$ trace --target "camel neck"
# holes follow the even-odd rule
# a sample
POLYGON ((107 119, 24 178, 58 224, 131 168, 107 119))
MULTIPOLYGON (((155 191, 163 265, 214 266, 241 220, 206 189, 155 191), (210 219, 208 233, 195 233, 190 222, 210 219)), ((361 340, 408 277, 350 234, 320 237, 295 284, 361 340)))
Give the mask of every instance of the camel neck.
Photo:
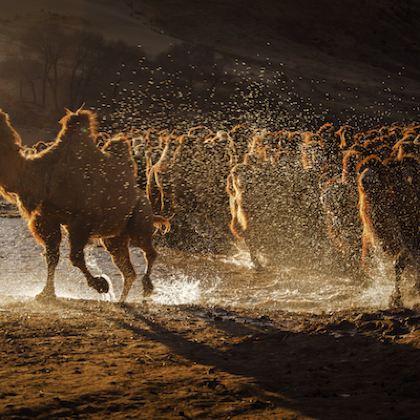
MULTIPOLYGON (((18 195, 23 192, 22 189, 23 184, 22 181, 25 177, 26 159, 21 155, 19 151, 15 153, 7 159, 6 163, 2 169, 1 174, 0 184, 6 192, 13 193, 18 195)), ((32 180, 28 179, 26 181, 29 185, 32 180)))

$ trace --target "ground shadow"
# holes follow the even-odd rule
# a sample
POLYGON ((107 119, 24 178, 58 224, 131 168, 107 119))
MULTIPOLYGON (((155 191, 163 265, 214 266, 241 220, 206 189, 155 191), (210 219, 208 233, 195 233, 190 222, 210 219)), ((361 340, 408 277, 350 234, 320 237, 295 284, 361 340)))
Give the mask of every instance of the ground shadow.
MULTIPOLYGON (((420 391, 420 351, 408 345, 397 344, 357 333, 339 337, 323 333, 293 333, 274 328, 245 328, 242 332, 251 334, 226 350, 219 350, 207 344, 189 340, 182 335, 175 333, 134 307, 125 304, 126 320, 114 320, 116 324, 150 340, 162 343, 174 353, 182 356, 193 362, 210 366, 217 370, 248 378, 266 392, 271 404, 294 409, 306 415, 322 419, 369 418, 414 418, 418 415, 420 391)), ((217 320, 218 327, 224 321, 217 320)))
MULTIPOLYGON (((200 393, 204 382, 210 387, 222 385, 226 377, 234 375, 244 387, 235 389, 233 380, 222 392, 211 388, 208 392, 217 392, 207 402, 215 404, 219 397, 235 401, 254 401, 238 408, 232 407, 229 415, 261 416, 269 419, 276 410, 289 410, 312 418, 323 419, 413 419, 418 417, 420 406, 420 350, 408 344, 398 344, 398 340, 391 340, 399 334, 408 334, 410 326, 418 330, 420 313, 412 311, 384 311, 357 316, 363 323, 356 328, 346 314, 339 321, 322 323, 318 317, 312 318, 318 329, 302 328, 302 333, 295 328, 279 327, 280 323, 272 322, 266 317, 245 316, 240 311, 192 306, 166 308, 154 305, 118 305, 110 303, 61 299, 44 306, 41 317, 50 313, 73 315, 81 337, 90 326, 89 321, 97 334, 95 341, 101 336, 101 328, 115 326, 115 331, 123 332, 120 337, 130 337, 131 343, 148 344, 152 342, 165 346, 151 346, 163 355, 178 356, 172 364, 174 371, 186 366, 186 382, 180 382, 177 374, 173 378, 181 389, 187 383, 200 393), (199 369, 191 377, 188 368, 203 365, 203 378, 199 369), (222 335, 226 340, 218 341, 222 335)), ((11 408, 7 414, 19 418, 45 417, 59 413, 66 416, 79 415, 90 417, 108 412, 121 415, 138 412, 148 398, 135 392, 126 407, 121 402, 122 395, 113 389, 98 393, 84 393, 58 401, 45 401, 41 405, 11 408)), ((279 319, 308 320, 310 315, 283 313, 279 319)), ((166 386, 165 376, 156 385, 160 390, 166 386)), ((216 407, 209 406, 207 413, 212 414, 216 407)), ((170 393, 171 405, 175 406, 174 396, 170 393)), ((135 372, 141 382, 141 370, 135 372)), ((58 334, 64 334, 61 326, 58 334)), ((132 357, 130 352, 123 357, 132 357)))

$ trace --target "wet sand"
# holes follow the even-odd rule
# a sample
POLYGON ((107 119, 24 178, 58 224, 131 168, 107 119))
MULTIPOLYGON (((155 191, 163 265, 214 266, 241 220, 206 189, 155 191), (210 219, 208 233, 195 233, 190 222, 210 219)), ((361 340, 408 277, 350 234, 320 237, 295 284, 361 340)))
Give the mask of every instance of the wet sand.
POLYGON ((361 313, 351 312, 317 315, 282 312, 229 311, 219 308, 210 309, 197 306, 169 306, 141 304, 121 306, 111 303, 60 299, 52 303, 11 301, 0 308, 0 350, 2 363, 0 369, 0 418, 7 418, 207 418, 233 418, 406 419, 417 419, 420 407, 420 312, 410 310, 361 313))

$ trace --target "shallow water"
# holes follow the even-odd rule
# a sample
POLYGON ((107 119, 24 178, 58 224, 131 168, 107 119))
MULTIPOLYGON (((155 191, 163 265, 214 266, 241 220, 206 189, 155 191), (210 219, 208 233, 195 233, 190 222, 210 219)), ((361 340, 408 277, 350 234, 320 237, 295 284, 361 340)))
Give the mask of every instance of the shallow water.
MULTIPOLYGON (((154 303, 167 305, 194 304, 227 308, 238 308, 318 312, 357 308, 382 308, 387 306, 393 287, 391 272, 379 262, 375 273, 367 286, 363 287, 354 284, 349 278, 321 273, 308 272, 301 268, 285 267, 270 268, 262 274, 252 271, 248 253, 244 251, 237 251, 230 256, 204 256, 190 255, 170 250, 162 250, 153 274, 155 292, 151 298, 154 303)), ((21 219, 0 218, 0 236, 3 244, 0 250, 0 304, 11 298, 31 298, 40 292, 45 282, 46 271, 41 249, 32 238, 21 219)), ((112 292, 105 296, 101 296, 87 286, 84 278, 76 268, 72 267, 68 259, 68 245, 65 239, 62 245, 62 257, 57 269, 56 282, 57 294, 63 297, 87 299, 117 300, 121 291, 122 281, 109 256, 102 248, 92 246, 87 249, 87 262, 94 274, 106 273, 112 281, 112 292)), ((128 300, 134 302, 142 300, 141 282, 139 279, 133 286, 128 300)), ((144 266, 140 252, 132 250, 133 261, 138 273, 142 273, 144 266)))

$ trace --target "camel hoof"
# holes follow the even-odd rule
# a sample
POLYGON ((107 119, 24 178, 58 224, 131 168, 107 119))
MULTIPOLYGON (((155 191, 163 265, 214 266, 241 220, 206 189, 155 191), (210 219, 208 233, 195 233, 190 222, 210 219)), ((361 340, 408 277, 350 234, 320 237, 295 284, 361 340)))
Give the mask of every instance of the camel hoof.
POLYGON ((54 291, 49 291, 45 289, 35 296, 35 300, 39 302, 50 302, 56 300, 56 296, 54 291))
POLYGON ((107 280, 107 279, 102 276, 95 276, 90 285, 92 287, 99 293, 108 293, 110 288, 109 284, 107 280))
POLYGON ((145 275, 142 280, 143 288, 143 293, 144 297, 148 297, 153 293, 154 287, 151 281, 149 276, 145 275))

